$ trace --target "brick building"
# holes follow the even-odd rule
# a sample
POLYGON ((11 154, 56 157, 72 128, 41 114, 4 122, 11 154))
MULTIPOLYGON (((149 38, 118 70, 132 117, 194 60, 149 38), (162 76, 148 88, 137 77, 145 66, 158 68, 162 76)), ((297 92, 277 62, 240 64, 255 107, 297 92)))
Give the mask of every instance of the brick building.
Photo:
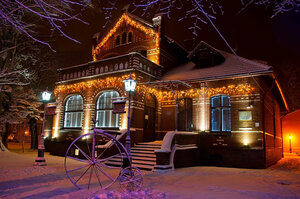
POLYGON ((211 165, 253 168, 265 168, 279 160, 282 156, 282 139, 280 117, 280 113, 288 108, 271 67, 216 49, 204 42, 200 42, 191 52, 186 50, 165 34, 163 17, 159 15, 155 16, 151 24, 125 11, 107 32, 97 33, 93 38, 93 45, 92 49, 93 61, 80 65, 60 69, 58 82, 54 91, 57 103, 56 114, 53 119, 53 128, 46 141, 46 150, 53 154, 64 155, 66 149, 72 140, 82 134, 91 132, 93 128, 92 118, 96 119, 96 127, 119 135, 121 141, 124 136, 127 128, 127 114, 113 114, 111 100, 116 97, 122 97, 127 95, 123 87, 123 80, 128 78, 130 74, 138 83, 132 102, 131 129, 133 152, 134 158, 132 162, 140 168, 151 169, 169 169, 180 167, 198 165, 211 165))

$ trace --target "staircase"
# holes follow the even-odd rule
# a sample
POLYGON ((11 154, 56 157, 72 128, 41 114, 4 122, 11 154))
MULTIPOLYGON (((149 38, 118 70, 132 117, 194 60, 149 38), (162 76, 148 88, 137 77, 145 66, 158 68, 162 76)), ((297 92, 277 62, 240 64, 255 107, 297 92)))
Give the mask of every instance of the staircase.
MULTIPOLYGON (((153 170, 154 167, 156 163, 156 157, 154 151, 161 148, 161 145, 162 141, 155 141, 153 142, 145 142, 136 144, 134 147, 131 147, 132 163, 132 165, 140 169, 145 170, 153 170)), ((119 154, 119 156, 112 157, 106 164, 112 166, 118 166, 122 164, 122 159, 119 154)))

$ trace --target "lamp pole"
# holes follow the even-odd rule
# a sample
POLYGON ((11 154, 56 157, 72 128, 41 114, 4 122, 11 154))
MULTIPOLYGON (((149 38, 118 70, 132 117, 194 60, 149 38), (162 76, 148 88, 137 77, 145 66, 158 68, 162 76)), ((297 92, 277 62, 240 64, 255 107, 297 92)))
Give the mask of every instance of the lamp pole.
POLYGON ((129 79, 126 79, 122 82, 124 82, 125 89, 128 93, 128 117, 127 132, 125 144, 125 147, 127 151, 128 155, 128 159, 124 159, 123 164, 123 168, 124 168, 128 167, 131 163, 132 159, 130 149, 131 151, 131 144, 130 127, 130 116, 131 98, 131 92, 134 92, 135 90, 136 84, 136 80, 132 79, 131 74, 130 75, 129 79))
POLYGON ((40 142, 38 148, 38 156, 35 160, 34 166, 47 166, 46 161, 44 157, 45 146, 44 145, 44 136, 45 120, 46 113, 47 101, 49 101, 51 96, 51 93, 47 91, 44 91, 42 94, 42 99, 44 106, 44 110, 43 121, 42 130, 40 138, 40 142))

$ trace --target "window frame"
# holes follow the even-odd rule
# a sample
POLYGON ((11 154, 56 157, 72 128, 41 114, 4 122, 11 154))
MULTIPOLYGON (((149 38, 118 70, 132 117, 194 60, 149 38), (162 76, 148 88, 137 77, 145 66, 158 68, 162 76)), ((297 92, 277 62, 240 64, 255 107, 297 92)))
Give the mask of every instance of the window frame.
POLYGON ((63 128, 66 129, 82 129, 83 121, 82 122, 83 118, 83 111, 84 103, 82 95, 78 94, 70 96, 69 96, 65 102, 63 122, 63 128), (73 126, 75 127, 70 126, 66 126, 66 120, 67 122, 66 116, 67 118, 67 113, 80 113, 81 111, 81 115, 80 126, 73 126), (82 109, 78 110, 67 110, 68 107, 67 104, 72 97, 74 97, 75 96, 80 96, 82 101, 82 109))
MULTIPOLYGON (((120 114, 116 114, 112 113, 113 111, 113 107, 111 102, 111 107, 108 107, 100 108, 100 104, 99 102, 102 95, 103 95, 110 92, 112 93, 116 93, 117 95, 118 96, 113 96, 113 94, 110 95, 111 99, 112 98, 120 97, 120 95, 118 91, 114 90, 106 90, 102 92, 101 92, 97 98, 95 105, 95 112, 96 122, 95 127, 99 129, 119 129, 120 125, 120 114), (109 115, 111 115, 112 117, 114 114, 116 118, 114 119, 116 120, 115 123, 117 125, 113 126, 102 126, 100 125, 100 121, 98 121, 98 112, 102 111, 104 112, 103 114, 105 117, 104 119, 106 120, 106 116, 105 112, 110 111, 109 115), (99 104, 99 107, 98 105, 99 104)), ((103 103, 104 106, 107 104, 103 103)), ((104 120, 104 124, 106 123, 104 120)), ((111 120, 112 122, 112 119, 111 120)))
POLYGON ((210 131, 213 133, 230 133, 231 131, 231 97, 228 95, 217 95, 210 97, 210 131), (220 130, 213 130, 213 124, 212 119, 213 121, 213 110, 219 110, 219 125, 218 125, 220 130), (223 110, 229 110, 229 130, 223 130, 224 125, 224 121, 223 110), (212 100, 217 97, 218 97, 219 101, 219 105, 217 106, 213 106, 212 100), (228 97, 229 101, 229 105, 223 105, 223 102, 222 97, 228 97))

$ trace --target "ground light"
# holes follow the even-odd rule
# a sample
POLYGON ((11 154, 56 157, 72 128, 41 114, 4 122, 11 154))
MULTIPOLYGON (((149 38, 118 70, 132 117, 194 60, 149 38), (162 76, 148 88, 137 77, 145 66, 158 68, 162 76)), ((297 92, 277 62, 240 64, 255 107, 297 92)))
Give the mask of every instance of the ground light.
POLYGON ((45 146, 44 145, 44 138, 45 134, 44 130, 45 126, 45 121, 46 111, 47 103, 50 99, 51 97, 51 93, 47 91, 43 91, 45 92, 42 92, 42 99, 44 106, 44 110, 43 121, 42 130, 40 138, 40 142, 38 148, 38 156, 35 160, 34 166, 46 166, 46 161, 44 157, 45 146))
POLYGON ((292 142, 292 137, 293 136, 289 135, 289 139, 290 149, 290 153, 292 153, 292 145, 291 140, 292 142))
POLYGON ((128 122, 127 129, 126 142, 126 146, 125 146, 128 153, 128 159, 124 159, 123 166, 123 168, 125 168, 130 165, 132 159, 130 150, 131 146, 130 128, 130 114, 131 96, 131 92, 134 92, 136 87, 136 80, 132 79, 131 74, 129 75, 131 76, 127 79, 123 80, 125 91, 128 92, 128 122))

